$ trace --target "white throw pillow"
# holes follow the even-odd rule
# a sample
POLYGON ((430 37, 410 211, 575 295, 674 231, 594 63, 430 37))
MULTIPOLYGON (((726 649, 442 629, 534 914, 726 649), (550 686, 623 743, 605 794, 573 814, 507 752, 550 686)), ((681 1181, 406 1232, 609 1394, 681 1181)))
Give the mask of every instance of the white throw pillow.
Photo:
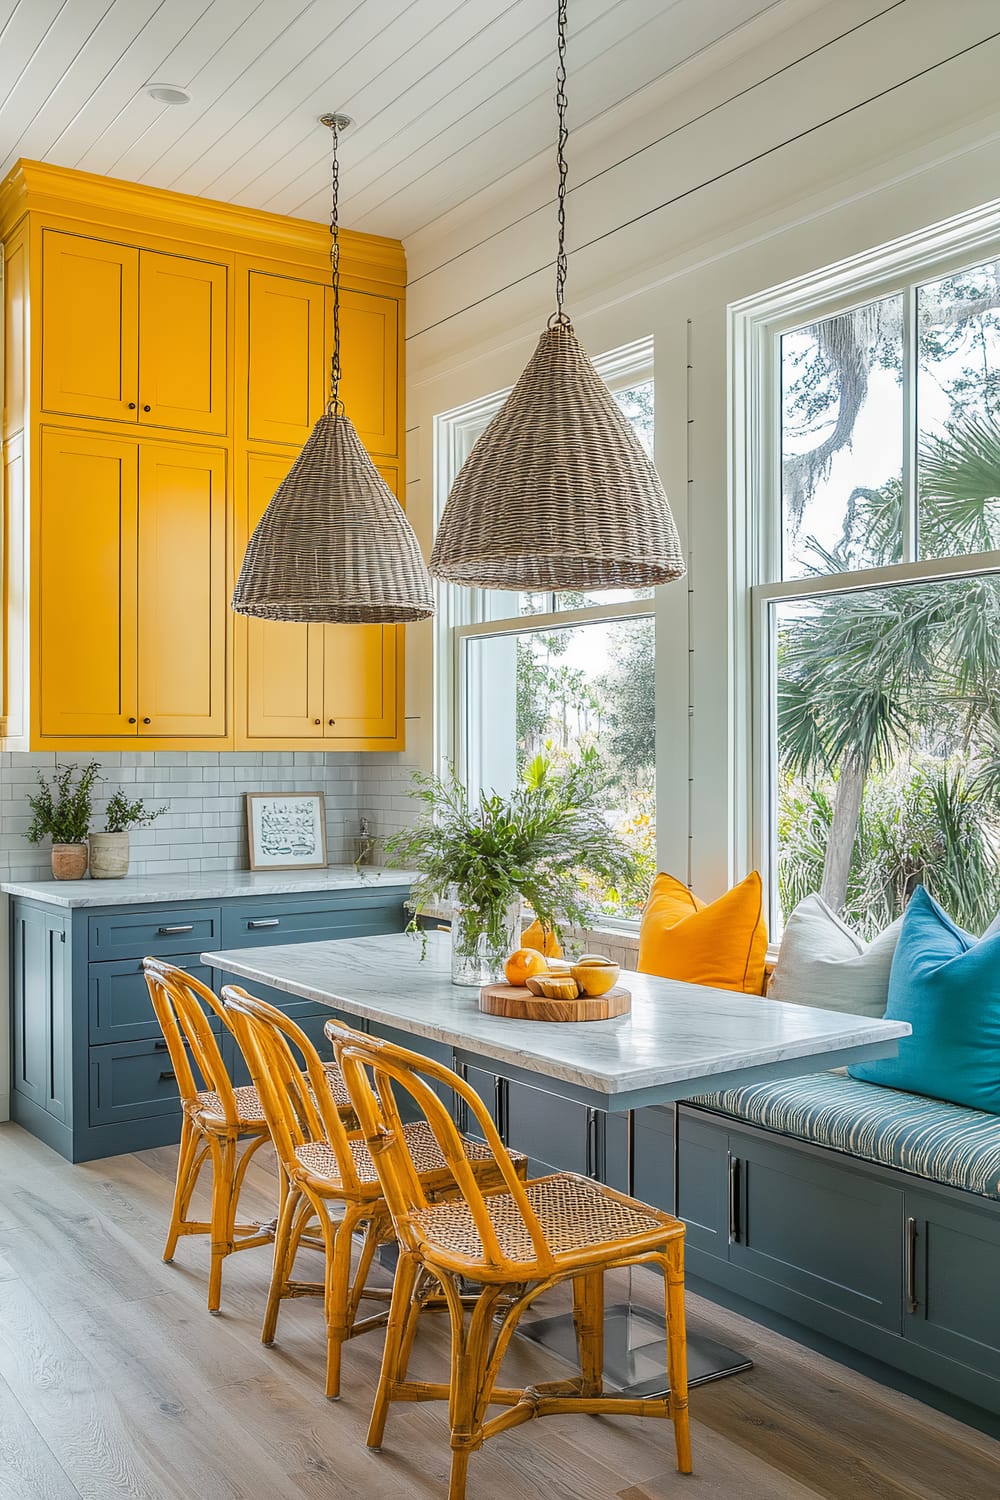
POLYGON ((791 913, 783 934, 778 957, 768 993, 768 998, 881 1019, 886 1009, 890 970, 902 921, 901 916, 867 945, 817 894, 804 898, 791 913))

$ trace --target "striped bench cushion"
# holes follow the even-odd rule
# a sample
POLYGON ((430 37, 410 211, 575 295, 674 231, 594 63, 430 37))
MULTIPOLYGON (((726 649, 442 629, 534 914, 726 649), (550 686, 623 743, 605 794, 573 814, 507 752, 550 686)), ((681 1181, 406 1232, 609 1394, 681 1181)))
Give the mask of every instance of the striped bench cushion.
POLYGON ((1000 1199, 1000 1116, 833 1074, 821 1074, 704 1095, 689 1102, 792 1137, 993 1199, 1000 1199))

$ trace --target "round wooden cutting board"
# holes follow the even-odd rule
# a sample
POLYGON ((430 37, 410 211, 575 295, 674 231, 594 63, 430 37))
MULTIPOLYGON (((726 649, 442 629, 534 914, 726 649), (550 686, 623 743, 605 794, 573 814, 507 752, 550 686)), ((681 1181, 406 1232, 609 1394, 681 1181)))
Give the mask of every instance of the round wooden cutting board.
POLYGON ((629 1013, 631 1007, 631 993, 619 985, 600 997, 581 996, 572 1000, 560 1000, 536 996, 525 987, 497 983, 484 986, 480 990, 479 1009, 486 1013, 516 1019, 551 1022, 573 1022, 603 1020, 629 1013))

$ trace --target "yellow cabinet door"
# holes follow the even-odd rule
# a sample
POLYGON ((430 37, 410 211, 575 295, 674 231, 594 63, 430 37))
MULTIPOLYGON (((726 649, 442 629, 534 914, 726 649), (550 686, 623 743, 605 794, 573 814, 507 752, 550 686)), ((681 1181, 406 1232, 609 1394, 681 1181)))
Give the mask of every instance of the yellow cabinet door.
POLYGON ((392 625, 345 625, 323 625, 324 639, 324 737, 326 741, 349 740, 381 741, 395 739, 400 731, 397 680, 398 638, 404 627, 392 625))
MULTIPOLYGON (((323 626, 300 623, 246 619, 246 733, 249 738, 276 739, 320 738, 323 734, 323 626)), ((240 563, 250 535, 294 460, 290 457, 250 452, 247 457, 246 498, 237 550, 240 563)))
MULTIPOLYGON (((346 410, 368 451, 374 454, 396 455, 398 451, 398 304, 393 298, 351 290, 342 290, 340 304, 342 375, 340 391, 346 410)), ((332 309, 332 290, 328 298, 332 309)))
POLYGON ((226 563, 226 454, 210 447, 145 443, 140 446, 138 520, 138 696, 140 737, 217 737, 226 735, 226 648, 228 609, 226 563))
POLYGON ((139 424, 223 435, 227 429, 227 271, 225 266, 168 254, 142 250, 139 260, 139 424))
POLYGON ((44 230, 42 257, 42 406, 47 411, 100 418, 136 421, 138 402, 138 249, 53 230, 44 230))
POLYGON ((249 275, 249 304, 248 437, 252 440, 274 441, 301 447, 322 411, 327 398, 328 358, 324 341, 324 285, 252 270, 249 275))
POLYGON ((50 429, 42 433, 40 485, 37 504, 37 554, 36 596, 38 649, 35 661, 38 734, 58 737, 136 734, 137 454, 134 440, 99 437, 50 429))

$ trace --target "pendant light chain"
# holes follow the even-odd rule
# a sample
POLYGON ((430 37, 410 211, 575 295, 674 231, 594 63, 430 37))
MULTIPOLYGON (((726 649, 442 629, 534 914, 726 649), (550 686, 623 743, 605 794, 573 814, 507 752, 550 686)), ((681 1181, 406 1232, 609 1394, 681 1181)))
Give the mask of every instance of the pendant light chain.
POLYGON ((330 127, 332 138, 331 165, 330 259, 333 296, 333 341, 330 372, 330 397, 327 410, 335 413, 341 404, 339 400, 339 387, 341 376, 340 333, 340 253, 339 230, 339 171, 338 140, 339 122, 336 116, 323 117, 330 127))
POLYGON ((566 120, 568 101, 566 90, 567 75, 566 62, 566 51, 568 16, 568 0, 557 0, 557 50, 556 101, 558 116, 557 159, 558 181, 557 197, 558 249, 556 263, 556 313, 550 323, 567 324, 571 321, 564 311, 565 286, 568 266, 565 244, 566 228, 566 212, 565 205, 568 170, 565 152, 568 141, 568 131, 566 120))

